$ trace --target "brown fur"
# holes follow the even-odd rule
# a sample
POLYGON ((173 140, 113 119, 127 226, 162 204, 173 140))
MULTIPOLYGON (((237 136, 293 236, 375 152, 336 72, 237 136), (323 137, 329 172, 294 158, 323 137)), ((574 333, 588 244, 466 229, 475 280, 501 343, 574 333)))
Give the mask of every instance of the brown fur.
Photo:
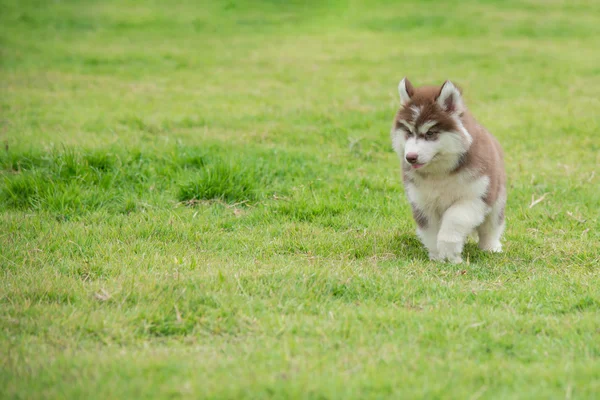
POLYGON ((490 178, 489 187, 484 200, 487 205, 493 205, 499 197, 500 191, 505 185, 505 177, 503 155, 502 149, 495 137, 476 121, 470 112, 466 111, 461 117, 462 123, 473 139, 471 146, 453 172, 455 173, 466 169, 472 171, 478 176, 485 175, 490 178))
POLYGON ((424 86, 413 90, 414 94, 411 98, 410 104, 405 107, 400 108, 396 116, 396 128, 402 128, 405 126, 398 121, 403 120, 414 124, 417 130, 424 123, 430 121, 437 121, 436 128, 442 131, 450 131, 456 129, 456 125, 452 118, 439 107, 435 100, 440 94, 440 87, 432 86, 424 86), (414 116, 411 107, 416 106, 422 109, 416 121, 414 121, 414 116))

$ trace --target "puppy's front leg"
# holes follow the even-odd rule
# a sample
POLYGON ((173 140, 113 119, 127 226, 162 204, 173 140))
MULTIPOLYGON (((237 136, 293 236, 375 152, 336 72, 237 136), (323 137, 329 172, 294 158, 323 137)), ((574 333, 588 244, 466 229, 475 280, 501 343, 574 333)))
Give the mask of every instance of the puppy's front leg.
POLYGON ((414 219, 417 224, 417 235, 427 250, 429 255, 430 260, 438 260, 437 238, 440 225, 439 218, 433 215, 429 215, 420 209, 415 203, 411 202, 411 205, 414 219))
POLYGON ((472 230, 483 222, 485 216, 486 206, 482 199, 458 201, 446 210, 442 217, 442 221, 439 233, 437 239, 437 247, 440 260, 446 259, 453 263, 458 263, 462 262, 461 254, 466 237, 472 230))
POLYGON ((438 234, 439 224, 431 224, 425 227, 417 227, 417 234, 421 241, 428 251, 429 259, 432 260, 440 260, 437 245, 437 238, 438 234))

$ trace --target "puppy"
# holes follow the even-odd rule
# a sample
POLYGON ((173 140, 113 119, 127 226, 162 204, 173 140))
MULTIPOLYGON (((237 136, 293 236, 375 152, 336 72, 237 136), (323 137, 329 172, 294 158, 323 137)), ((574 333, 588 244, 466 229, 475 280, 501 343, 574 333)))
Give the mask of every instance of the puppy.
POLYGON ((475 120, 464 104, 461 92, 452 82, 447 81, 441 86, 426 86, 415 88, 405 77, 399 85, 401 107, 396 114, 391 134, 393 147, 401 159, 404 186, 417 226, 417 235, 428 251, 430 259, 458 263, 462 262, 461 254, 467 236, 476 230, 480 249, 495 252, 502 251, 500 239, 505 226, 504 210, 507 196, 503 154, 500 144, 488 131, 475 120))

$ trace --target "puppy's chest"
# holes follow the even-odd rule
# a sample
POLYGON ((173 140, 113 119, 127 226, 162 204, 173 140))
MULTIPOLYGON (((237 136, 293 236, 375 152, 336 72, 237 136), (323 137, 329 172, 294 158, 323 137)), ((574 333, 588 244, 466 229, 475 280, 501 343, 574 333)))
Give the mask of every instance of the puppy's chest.
POLYGON ((453 204, 457 201, 468 198, 477 198, 484 194, 487 189, 487 181, 482 176, 478 179, 470 180, 460 174, 440 177, 416 178, 406 184, 406 190, 409 200, 422 210, 430 214, 441 214, 453 204))

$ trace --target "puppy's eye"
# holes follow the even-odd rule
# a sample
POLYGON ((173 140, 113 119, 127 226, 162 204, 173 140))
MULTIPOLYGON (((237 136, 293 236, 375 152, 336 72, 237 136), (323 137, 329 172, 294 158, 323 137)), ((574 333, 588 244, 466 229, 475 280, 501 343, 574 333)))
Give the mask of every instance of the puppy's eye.
POLYGON ((433 130, 432 130, 428 130, 430 131, 427 131, 426 135, 428 136, 432 136, 438 132, 433 130))
POLYGON ((411 136, 412 134, 410 130, 405 126, 401 124, 396 128, 404 132, 406 135, 411 136))

